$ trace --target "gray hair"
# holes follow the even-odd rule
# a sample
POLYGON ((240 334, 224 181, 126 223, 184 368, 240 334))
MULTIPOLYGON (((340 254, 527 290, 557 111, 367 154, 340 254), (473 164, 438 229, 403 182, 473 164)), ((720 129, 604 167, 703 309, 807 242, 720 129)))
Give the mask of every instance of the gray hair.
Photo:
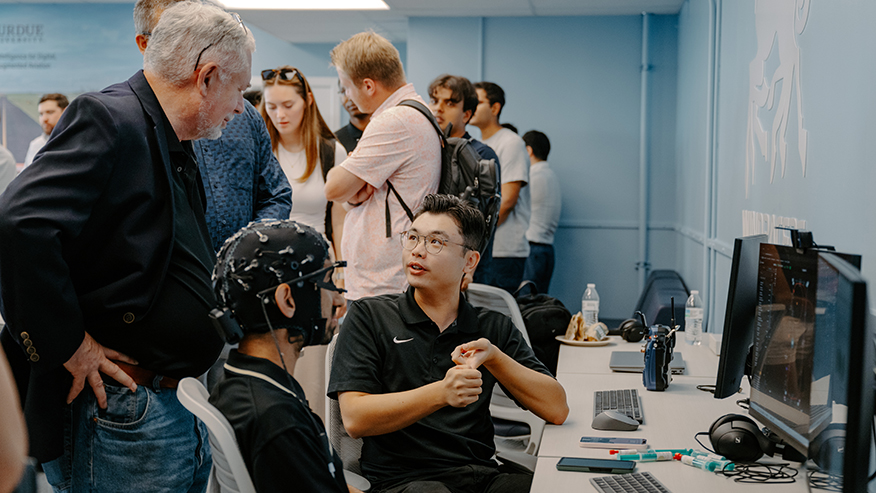
POLYGON ((135 29, 135 34, 151 35, 151 33, 155 28, 163 11, 177 3, 185 1, 200 1, 200 3, 213 6, 224 10, 223 5, 214 0, 137 0, 134 8, 133 17, 135 29))
POLYGON ((220 66, 219 79, 223 79, 229 74, 247 70, 248 55, 255 51, 255 41, 251 33, 235 15, 218 8, 198 2, 186 1, 172 6, 165 10, 151 35, 144 57, 144 69, 152 72, 174 85, 183 86, 196 68, 196 59, 199 65, 213 62, 220 66))

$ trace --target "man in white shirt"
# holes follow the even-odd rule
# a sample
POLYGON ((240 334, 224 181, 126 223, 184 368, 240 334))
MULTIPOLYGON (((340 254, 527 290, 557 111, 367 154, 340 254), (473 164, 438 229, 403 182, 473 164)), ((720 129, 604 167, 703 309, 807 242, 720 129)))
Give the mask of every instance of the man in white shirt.
POLYGON ((530 253, 525 265, 523 279, 534 281, 539 293, 548 293, 551 278, 554 266, 554 237, 559 221, 562 206, 560 185, 556 175, 549 167, 547 160, 550 149, 550 141, 543 132, 532 130, 523 135, 523 139, 531 162, 530 175, 530 182, 532 205, 532 214, 526 236, 530 246, 530 253))
POLYGON ((478 82, 475 86, 479 102, 470 123, 481 130, 482 141, 496 152, 501 163, 501 189, 502 199, 493 246, 493 259, 487 268, 479 272, 481 282, 502 288, 513 293, 522 281, 525 262, 529 254, 529 245, 526 239, 526 232, 529 226, 530 212, 530 191, 528 186, 530 162, 522 139, 516 133, 499 125, 499 117, 505 105, 505 95, 501 87, 491 82, 478 82))
POLYGON ((38 105, 39 119, 39 123, 43 131, 41 135, 32 140, 29 145, 24 162, 24 167, 28 166, 32 163, 35 156, 40 149, 45 145, 58 121, 69 103, 67 98, 62 94, 53 93, 43 95, 40 99, 38 105))
POLYGON ((410 83, 406 82, 403 68, 397 51, 388 40, 373 32, 362 32, 339 44, 331 52, 332 64, 336 67, 341 85, 348 96, 362 112, 371 114, 371 119, 354 151, 340 166, 336 166, 326 175, 325 194, 328 200, 348 204, 341 247, 343 257, 348 263, 345 282, 346 298, 352 300, 375 295, 403 292, 407 284, 402 265, 397 261, 402 251, 399 234, 410 228, 411 221, 398 200, 399 195, 411 211, 418 209, 426 195, 437 191, 441 168, 440 139, 429 119, 414 108, 398 105, 402 100, 415 100, 425 105, 410 83), (398 196, 389 189, 390 183, 398 196))

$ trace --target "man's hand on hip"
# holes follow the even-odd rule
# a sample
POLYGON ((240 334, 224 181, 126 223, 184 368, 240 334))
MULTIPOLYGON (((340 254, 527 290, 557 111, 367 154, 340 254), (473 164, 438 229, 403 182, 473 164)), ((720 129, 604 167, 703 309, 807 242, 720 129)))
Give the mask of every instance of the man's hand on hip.
POLYGON ((134 365, 138 363, 131 358, 117 351, 104 347, 98 343, 86 332, 83 341, 80 346, 70 359, 63 365, 72 375, 74 379, 66 403, 71 404, 84 388, 86 381, 91 386, 101 408, 106 410, 107 400, 104 385, 100 371, 135 392, 137 387, 132 378, 110 360, 117 360, 134 365))

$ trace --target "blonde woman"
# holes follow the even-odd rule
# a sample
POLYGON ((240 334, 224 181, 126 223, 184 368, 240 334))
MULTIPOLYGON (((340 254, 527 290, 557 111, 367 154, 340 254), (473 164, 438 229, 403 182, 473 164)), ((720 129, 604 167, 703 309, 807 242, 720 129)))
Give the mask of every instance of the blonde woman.
POLYGON ((345 212, 341 205, 328 202, 324 193, 325 175, 334 165, 339 164, 346 158, 346 152, 326 124, 320 113, 307 80, 295 67, 282 66, 275 69, 262 70, 261 75, 264 83, 262 103, 260 109, 271 138, 273 151, 289 181, 293 191, 293 203, 290 219, 307 224, 326 236, 331 243, 336 258, 340 259, 340 246, 345 212))
MULTIPOLYGON (((273 151, 291 186, 293 201, 290 218, 313 227, 330 241, 335 259, 341 260, 341 240, 345 215, 345 209, 340 205, 327 201, 324 192, 325 176, 332 167, 343 162, 347 155, 343 146, 338 142, 321 115, 306 78, 295 67, 282 66, 275 69, 263 70, 261 74, 264 85, 260 110, 271 138, 273 151)), ((326 346, 311 346, 302 353, 296 365, 296 376, 303 388, 313 410, 325 421, 324 399, 325 379, 324 362, 326 346)), ((343 287, 343 274, 337 271, 336 285, 343 287)), ((344 307, 343 303, 340 312, 335 316, 343 316, 344 307)))

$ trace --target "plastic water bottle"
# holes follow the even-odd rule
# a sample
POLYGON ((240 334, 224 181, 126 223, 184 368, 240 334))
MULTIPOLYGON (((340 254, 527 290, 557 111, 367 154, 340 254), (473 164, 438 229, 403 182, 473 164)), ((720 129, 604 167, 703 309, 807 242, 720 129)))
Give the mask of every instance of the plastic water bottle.
POLYGON ((703 309, 703 302, 699 295, 697 290, 692 290, 685 306, 685 340, 687 344, 698 345, 702 343, 703 309))
POLYGON ((599 301, 599 297, 594 283, 588 283, 585 291, 582 297, 582 314, 584 323, 588 326, 598 323, 599 301))

